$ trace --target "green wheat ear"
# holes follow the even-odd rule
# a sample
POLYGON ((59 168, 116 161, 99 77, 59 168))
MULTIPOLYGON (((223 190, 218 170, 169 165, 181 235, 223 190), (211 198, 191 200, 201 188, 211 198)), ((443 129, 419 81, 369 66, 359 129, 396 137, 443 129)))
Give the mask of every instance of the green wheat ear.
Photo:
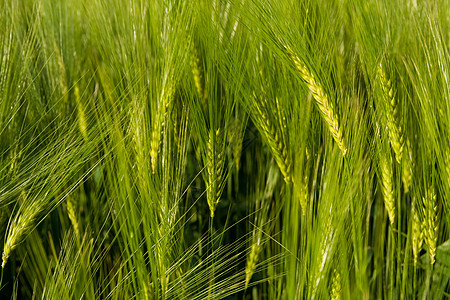
POLYGON ((306 66, 294 53, 291 49, 285 46, 287 53, 294 64, 301 77, 305 82, 309 90, 312 94, 316 104, 319 109, 324 120, 327 125, 330 132, 333 138, 341 150, 343 156, 345 156, 347 152, 347 147, 344 141, 342 130, 340 127, 338 117, 334 111, 333 104, 329 101, 328 96, 325 92, 322 86, 316 79, 314 75, 308 70, 306 66))
POLYGON ((412 245, 414 260, 414 265, 417 265, 417 263, 420 251, 422 248, 423 241, 424 237, 424 233, 421 220, 420 221, 420 216, 417 210, 417 204, 415 200, 414 201, 411 209, 412 221, 412 245))
POLYGON ((252 243, 249 255, 248 256, 245 269, 245 289, 247 289, 251 279, 253 275, 256 268, 256 265, 258 261, 258 257, 262 249, 262 244, 261 246, 260 241, 258 238, 258 241, 252 243))
POLYGON ((223 177, 224 172, 225 156, 222 146, 223 136, 222 130, 218 129, 215 131, 211 129, 209 133, 209 136, 207 144, 207 181, 208 185, 207 190, 207 200, 210 211, 211 218, 215 217, 214 216, 215 210, 218 203, 220 199, 224 186, 223 177))
POLYGON ((406 193, 408 193, 413 181, 413 159, 412 155, 411 146, 408 138, 406 138, 406 155, 403 156, 401 168, 402 168, 402 180, 404 187, 405 194, 406 193))
POLYGON ((286 183, 292 182, 291 165, 292 165, 289 157, 286 142, 283 136, 283 133, 278 130, 276 124, 270 117, 268 113, 269 109, 266 99, 258 99, 254 93, 253 98, 253 103, 255 103, 255 107, 256 109, 255 114, 259 125, 261 129, 266 142, 274 156, 276 162, 280 170, 284 177, 286 183))
POLYGON ((423 214, 422 227, 424 234, 424 240, 428 248, 430 259, 431 264, 434 264, 435 260, 437 243, 438 231, 438 221, 437 208, 436 195, 434 190, 431 186, 425 193, 423 200, 423 214))
POLYGON ((401 165, 404 146, 404 142, 401 125, 397 120, 398 111, 398 107, 397 102, 391 80, 388 79, 385 73, 381 64, 380 64, 377 69, 378 76, 381 87, 383 93, 382 98, 384 102, 383 110, 384 114, 384 119, 386 120, 389 137, 391 145, 396 155, 396 161, 401 165))
POLYGON ((341 276, 338 270, 337 269, 333 269, 332 276, 331 290, 330 295, 330 299, 334 300, 338 300, 342 298, 341 296, 342 290, 341 280, 341 276))
POLYGON ((391 159, 391 154, 382 153, 380 156, 381 181, 381 188, 383 196, 385 207, 388 214, 391 225, 395 225, 396 210, 395 205, 395 201, 393 181, 393 169, 391 159))
POLYGON ((194 80, 198 95, 201 99, 205 100, 207 97, 206 91, 204 87, 203 68, 202 68, 200 59, 198 51, 196 47, 193 47, 190 60, 191 68, 194 80))

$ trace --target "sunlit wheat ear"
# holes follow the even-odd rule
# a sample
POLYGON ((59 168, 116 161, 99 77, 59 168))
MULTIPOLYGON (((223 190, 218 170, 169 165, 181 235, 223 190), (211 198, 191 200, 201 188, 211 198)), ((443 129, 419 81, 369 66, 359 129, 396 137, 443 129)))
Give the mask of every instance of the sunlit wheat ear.
POLYGON ((406 155, 403 156, 402 163, 402 180, 404 188, 405 193, 408 193, 413 179, 413 161, 411 147, 410 143, 408 138, 406 138, 406 155))
POLYGON ((395 202, 393 182, 393 171, 391 158, 389 153, 381 153, 380 156, 381 181, 381 188, 384 200, 385 207, 388 213, 389 218, 391 225, 394 225, 396 215, 395 202))
POLYGON ((24 238, 34 227, 36 223, 39 216, 43 210, 45 205, 43 203, 39 203, 39 201, 34 201, 28 206, 24 208, 18 217, 17 217, 11 222, 6 239, 3 250, 2 259, 2 268, 4 268, 12 251, 17 248, 24 238))
POLYGON ((262 131, 264 137, 271 151, 280 170, 284 177, 284 181, 288 183, 292 181, 291 174, 291 164, 290 159, 288 155, 287 147, 283 138, 281 134, 277 129, 273 121, 269 118, 267 106, 265 102, 267 100, 259 100, 255 95, 253 99, 255 104, 256 108, 257 121, 262 131))
POLYGON ((249 283, 255 271, 258 260, 259 255, 262 249, 262 247, 260 239, 258 239, 252 243, 249 255, 248 255, 246 264, 245 273, 246 277, 245 278, 245 288, 247 289, 249 283))
POLYGON ((339 272, 337 269, 333 269, 332 276, 331 288, 330 295, 330 299, 334 300, 338 300, 341 299, 342 288, 341 281, 341 277, 339 272))
POLYGON ((319 109, 324 120, 327 125, 329 130, 341 151, 344 156, 347 152, 347 147, 344 141, 343 134, 341 129, 339 125, 338 117, 334 111, 333 104, 329 101, 328 97, 320 83, 316 81, 316 79, 313 74, 309 71, 303 62, 295 55, 291 49, 286 47, 286 51, 294 64, 300 75, 307 85, 309 90, 312 94, 316 104, 319 109))
POLYGON ((85 141, 87 141, 88 140, 87 127, 86 117, 84 111, 83 105, 80 99, 79 87, 78 87, 77 83, 74 88, 74 94, 77 107, 79 129, 85 141))
POLYGON ((225 157, 222 145, 222 141, 223 135, 222 130, 218 129, 215 131, 210 129, 207 147, 207 160, 206 164, 207 174, 207 200, 210 211, 211 218, 213 218, 215 210, 221 196, 223 189, 224 184, 223 179, 223 174, 225 159, 225 157))
POLYGON ((403 149, 404 147, 404 143, 402 131, 400 124, 397 120, 398 106, 392 85, 391 81, 387 77, 383 69, 381 63, 377 69, 379 82, 381 86, 383 94, 382 97, 385 105, 383 106, 384 118, 386 122, 387 127, 390 141, 392 147, 396 155, 396 161, 400 164, 402 160, 403 149))
POLYGON ((422 248, 423 240, 423 233, 422 222, 420 221, 420 217, 418 212, 417 210, 417 206, 416 201, 414 201, 412 207, 411 211, 412 219, 412 247, 414 259, 414 265, 416 265, 418 260, 419 254, 422 248))
POLYGON ((438 229, 438 221, 437 208, 436 195, 434 190, 431 186, 426 192, 423 198, 423 214, 422 227, 424 234, 424 240, 428 248, 430 259, 431 264, 434 264, 435 260, 436 252, 438 229))

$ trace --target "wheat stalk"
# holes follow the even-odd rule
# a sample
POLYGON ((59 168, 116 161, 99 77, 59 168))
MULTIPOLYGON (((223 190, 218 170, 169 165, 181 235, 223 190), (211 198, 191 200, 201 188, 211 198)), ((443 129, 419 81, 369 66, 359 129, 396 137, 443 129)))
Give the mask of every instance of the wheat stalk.
POLYGON ((339 125, 338 116, 335 114, 333 106, 323 88, 313 75, 307 68, 305 64, 296 56, 290 48, 286 47, 285 48, 290 58, 299 72, 301 77, 306 83, 309 90, 312 94, 316 104, 320 111, 323 118, 329 129, 329 130, 338 146, 341 150, 343 155, 345 156, 347 152, 347 148, 343 136, 342 131, 339 125))
POLYGON ((390 154, 388 153, 381 153, 380 158, 381 180, 381 188, 383 196, 386 209, 388 213, 389 218, 391 225, 394 225, 396 213, 395 208, 395 203, 393 183, 393 172, 390 154))
POLYGON ((436 195, 433 188, 429 188, 425 193, 423 200, 423 214, 422 227, 424 234, 424 241, 428 247, 430 259, 431 264, 434 264, 436 255, 437 237, 438 225, 437 208, 436 195))
POLYGON ((381 63, 377 69, 379 81, 383 92, 384 108, 383 106, 384 117, 387 123, 388 133, 391 145, 396 155, 396 161, 400 164, 402 160, 402 156, 404 145, 404 143, 401 126, 396 119, 398 112, 398 107, 396 99, 394 93, 391 81, 387 77, 383 69, 381 63))

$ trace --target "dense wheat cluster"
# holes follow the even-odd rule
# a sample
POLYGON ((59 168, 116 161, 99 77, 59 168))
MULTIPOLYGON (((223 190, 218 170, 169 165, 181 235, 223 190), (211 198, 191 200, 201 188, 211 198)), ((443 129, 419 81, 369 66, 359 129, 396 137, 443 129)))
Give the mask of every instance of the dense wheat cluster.
POLYGON ((445 299, 450 297, 450 22, 450 2, 442 0, 316 0, 194 0, 0 0, 0 242, 2 253, 0 299, 231 299, 445 299))

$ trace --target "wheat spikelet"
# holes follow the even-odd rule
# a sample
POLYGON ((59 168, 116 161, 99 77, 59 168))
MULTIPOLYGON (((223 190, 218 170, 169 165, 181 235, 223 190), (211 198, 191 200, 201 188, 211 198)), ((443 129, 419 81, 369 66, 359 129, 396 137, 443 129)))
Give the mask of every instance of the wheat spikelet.
POLYGON ((341 294, 342 288, 341 283, 341 279, 339 271, 337 269, 333 269, 332 277, 331 290, 330 295, 330 299, 334 300, 338 300, 341 299, 341 294))
POLYGON ((78 121, 79 129, 85 141, 87 141, 88 140, 86 119, 84 111, 80 98, 79 90, 78 85, 75 85, 74 90, 74 94, 77 107, 78 117, 78 121))
POLYGON ((380 158, 381 180, 381 188, 383 196, 386 209, 388 213, 389 218, 391 225, 394 225, 396 213, 395 208, 395 203, 393 183, 393 174, 392 163, 390 158, 390 154, 381 153, 380 158))
POLYGON ((339 123, 338 118, 334 111, 332 103, 329 100, 327 95, 320 84, 316 80, 313 74, 309 72, 309 71, 303 62, 295 55, 291 49, 285 47, 287 51, 289 56, 293 62, 300 74, 302 78, 306 83, 315 100, 316 105, 319 109, 324 120, 328 126, 329 130, 341 151, 344 156, 346 155, 347 149, 339 123))
POLYGON ((380 83, 383 93, 383 99, 385 104, 383 108, 384 113, 384 117, 387 123, 388 132, 391 145, 396 155, 396 161, 400 164, 402 160, 402 155, 404 146, 404 142, 402 132, 401 125, 397 122, 396 117, 398 113, 397 101, 396 100, 391 82, 386 76, 384 72, 381 63, 377 70, 380 83))
POLYGON ((11 222, 7 237, 4 245, 2 257, 2 268, 4 268, 11 253, 22 241, 25 236, 32 230, 36 222, 39 215, 42 211, 43 207, 41 203, 35 201, 28 206, 26 206, 23 212, 11 222))
POLYGON ((300 174, 301 179, 299 180, 298 180, 296 175, 294 179, 293 178, 294 188, 294 192, 296 196, 300 203, 302 214, 304 217, 306 215, 308 200, 308 195, 309 193, 308 188, 309 176, 308 171, 310 167, 311 159, 310 161, 310 156, 308 148, 307 147, 305 151, 306 157, 306 166, 304 169, 302 174, 300 174))
POLYGON ((438 227, 437 210, 436 195, 433 188, 429 188, 426 192, 423 198, 423 214, 422 227, 424 234, 424 241, 428 247, 430 259, 431 264, 434 264, 435 260, 437 241, 437 233, 438 227))
POLYGON ((411 148, 410 143, 408 137, 406 140, 406 153, 407 155, 403 157, 402 162, 402 180, 404 188, 405 193, 408 193, 410 187, 412 183, 413 169, 413 162, 411 148))
POLYGON ((302 211, 302 213, 305 217, 306 214, 307 208, 307 202, 309 193, 308 189, 309 177, 309 173, 308 173, 312 163, 310 151, 307 146, 305 149, 306 165, 306 167, 304 171, 303 178, 300 188, 300 193, 299 198, 302 211))
POLYGON ((78 239, 80 236, 80 227, 78 221, 76 210, 78 206, 78 202, 76 198, 71 195, 69 195, 66 203, 67 213, 70 221, 74 229, 75 235, 78 239))
POLYGON ((246 276, 245 279, 245 288, 247 289, 249 283, 254 273, 258 259, 259 254, 261 251, 262 246, 261 248, 260 240, 259 239, 253 243, 251 247, 250 252, 247 259, 245 271, 246 276))
POLYGON ((414 265, 416 265, 423 242, 423 237, 422 224, 420 220, 419 214, 418 213, 415 200, 412 207, 411 215, 412 213, 412 247, 414 259, 414 265))
POLYGON ((194 46, 192 52, 190 62, 193 76, 198 95, 199 95, 200 99, 206 99, 206 90, 204 89, 203 74, 203 69, 202 69, 198 51, 197 50, 194 46))
POLYGON ((232 120, 232 122, 229 128, 227 138, 228 136, 228 142, 231 148, 235 162, 237 172, 240 168, 240 161, 242 149, 242 141, 244 132, 243 127, 239 120, 235 119, 236 120, 232 120))
POLYGON ((303 216, 307 215, 306 214, 307 209, 308 191, 308 181, 309 179, 307 175, 304 175, 302 181, 301 179, 300 186, 297 188, 299 189, 298 193, 298 197, 302 211, 303 216))
POLYGON ((284 177, 285 182, 292 182, 291 173, 291 166, 290 161, 285 143, 278 131, 270 119, 266 109, 264 100, 258 102, 258 98, 254 97, 254 100, 256 104, 256 112, 258 116, 258 123, 260 127, 270 149, 273 154, 279 168, 284 177))
POLYGON ((208 185, 207 192, 207 199, 208 205, 210 209, 211 218, 213 218, 216 206, 218 204, 223 188, 223 181, 222 181, 225 159, 224 152, 222 148, 222 133, 220 129, 216 131, 210 129, 208 142, 207 147, 207 181, 208 185))

